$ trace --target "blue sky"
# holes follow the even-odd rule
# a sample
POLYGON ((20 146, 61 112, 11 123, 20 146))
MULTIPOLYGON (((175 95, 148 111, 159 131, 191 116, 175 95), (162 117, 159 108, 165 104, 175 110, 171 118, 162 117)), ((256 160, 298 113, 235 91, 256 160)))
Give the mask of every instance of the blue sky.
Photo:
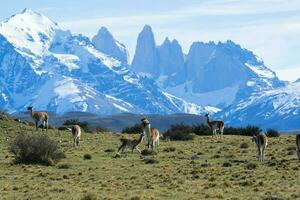
POLYGON ((45 15, 57 22, 62 28, 70 30, 75 33, 81 33, 90 37, 97 33, 98 29, 102 26, 106 26, 116 38, 127 46, 130 52, 130 56, 133 57, 137 36, 144 24, 148 24, 152 26, 155 36, 157 44, 160 44, 167 35, 170 38, 176 38, 182 46, 185 53, 187 53, 190 46, 193 41, 225 41, 230 39, 240 44, 241 46, 251 50, 265 61, 268 67, 275 71, 281 79, 293 81, 300 77, 300 0, 294 0, 184 0, 112 0, 108 1, 98 0, 74 0, 70 1, 52 0, 29 0, 25 1, 19 0, 13 0, 7 1, 1 0, 0 15, 0 20, 2 21, 14 14, 20 12, 25 8, 29 8, 45 15))

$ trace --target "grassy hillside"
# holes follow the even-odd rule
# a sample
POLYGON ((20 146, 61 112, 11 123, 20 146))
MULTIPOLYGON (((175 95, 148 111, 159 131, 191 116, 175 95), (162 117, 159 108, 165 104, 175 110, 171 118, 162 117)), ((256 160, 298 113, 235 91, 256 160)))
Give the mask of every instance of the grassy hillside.
MULTIPOLYGON (((225 136, 224 140, 217 140, 210 137, 202 137, 196 136, 195 140, 183 142, 161 141, 157 155, 151 157, 159 163, 147 164, 142 160, 137 152, 129 152, 126 157, 118 158, 113 158, 116 152, 110 152, 118 148, 120 135, 108 133, 83 133, 82 145, 79 149, 72 148, 70 132, 54 130, 49 130, 47 134, 53 139, 59 141, 61 148, 67 157, 54 166, 11 164, 14 158, 8 150, 8 143, 19 133, 24 132, 28 134, 41 134, 41 131, 37 132, 31 127, 9 120, 0 120, 0 199, 81 199, 85 196, 94 197, 101 199, 240 199, 266 199, 270 196, 285 199, 300 199, 299 187, 300 183, 300 163, 297 159, 294 136, 285 135, 278 138, 270 138, 266 154, 267 161, 260 163, 256 161, 256 148, 250 137, 234 136, 225 136), (86 160, 82 158, 86 154, 91 154, 92 160, 86 160), (169 147, 174 147, 171 152, 169 147)), ((133 135, 126 135, 126 137, 138 137, 133 135)))

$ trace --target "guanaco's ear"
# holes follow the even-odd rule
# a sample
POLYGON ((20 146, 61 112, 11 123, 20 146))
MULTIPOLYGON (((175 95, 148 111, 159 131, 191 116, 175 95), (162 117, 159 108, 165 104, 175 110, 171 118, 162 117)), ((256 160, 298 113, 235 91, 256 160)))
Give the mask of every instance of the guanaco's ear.
POLYGON ((145 117, 141 119, 142 122, 146 120, 148 118, 145 117))
POLYGON ((148 124, 149 121, 147 117, 145 117, 140 120, 145 123, 146 121, 148 124))

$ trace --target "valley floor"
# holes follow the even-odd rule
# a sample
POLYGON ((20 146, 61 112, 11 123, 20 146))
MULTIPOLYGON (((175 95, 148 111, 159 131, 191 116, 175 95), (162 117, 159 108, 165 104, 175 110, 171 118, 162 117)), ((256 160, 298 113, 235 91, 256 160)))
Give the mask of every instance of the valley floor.
MULTIPOLYGON (((16 165, 12 164, 13 156, 8 150, 8 144, 20 131, 32 134, 40 134, 31 127, 23 125, 13 121, 6 121, 0 120, 0 199, 82 199, 85 195, 96 196, 100 199, 227 199, 266 199, 270 197, 276 197, 282 199, 300 199, 300 163, 297 159, 295 141, 295 137, 291 135, 285 135, 278 138, 269 138, 269 144, 266 154, 266 161, 262 163, 256 162, 256 148, 250 137, 236 136, 227 136, 222 140, 217 140, 210 137, 202 137, 198 136, 192 141, 181 142, 169 141, 161 141, 158 154, 152 157, 159 163, 147 164, 141 160, 137 152, 128 152, 126 157, 114 158, 115 152, 108 152, 117 149, 121 135, 109 133, 83 133, 81 147, 77 149, 72 147, 70 132, 49 130, 47 134, 53 139, 61 142, 61 147, 67 157, 54 166, 26 165, 20 164, 16 165), (92 160, 84 160, 83 156, 88 153, 92 156, 92 160), (241 143, 247 143, 250 147, 244 148, 240 147, 241 143), (174 147, 175 151, 167 152, 166 147, 174 147), (69 167, 62 170, 64 164, 69 167), (191 157, 196 158, 192 161, 191 157)), ((130 138, 138 135, 125 135, 130 138)), ((144 142, 141 149, 146 147, 144 142)))

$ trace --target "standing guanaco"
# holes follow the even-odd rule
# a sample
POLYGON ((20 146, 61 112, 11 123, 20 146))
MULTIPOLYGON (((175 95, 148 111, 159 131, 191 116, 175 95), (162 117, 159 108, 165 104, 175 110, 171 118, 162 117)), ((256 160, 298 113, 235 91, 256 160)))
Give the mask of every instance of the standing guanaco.
POLYGON ((48 129, 48 122, 49 118, 48 113, 44 112, 37 112, 33 111, 33 107, 31 106, 26 109, 29 110, 31 115, 31 116, 35 121, 36 130, 38 130, 38 124, 39 122, 43 122, 43 126, 45 129, 45 126, 47 131, 48 129))

